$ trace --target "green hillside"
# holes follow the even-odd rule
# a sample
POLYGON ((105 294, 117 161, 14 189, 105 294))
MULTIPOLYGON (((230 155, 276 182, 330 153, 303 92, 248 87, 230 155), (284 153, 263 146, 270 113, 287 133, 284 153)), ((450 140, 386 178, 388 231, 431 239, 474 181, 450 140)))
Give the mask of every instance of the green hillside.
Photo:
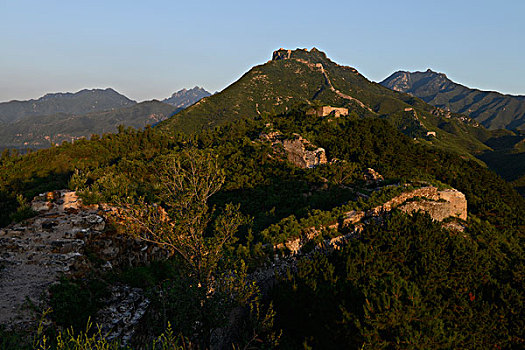
POLYGON ((395 92, 368 80, 353 68, 336 64, 327 58, 326 54, 314 48, 310 51, 299 49, 293 51, 281 49, 275 52, 271 61, 253 68, 245 74, 237 81, 222 91, 201 101, 159 125, 162 130, 174 132, 185 132, 189 133, 217 126, 246 117, 255 118, 283 112, 304 105, 329 105, 349 108, 351 115, 362 117, 374 117, 387 118, 405 134, 445 149, 454 149, 466 155, 490 149, 480 141, 479 135, 488 135, 489 133, 467 118, 457 115, 451 117, 418 99, 408 95, 395 92), (428 131, 437 133, 437 137, 433 139, 427 137, 428 131))
MULTIPOLYGON (((253 68, 233 85, 160 123, 158 127, 126 128, 22 155, 6 149, 0 157, 0 228, 8 225, 0 242, 6 251, 0 258, 0 268, 9 272, 20 266, 32 273, 34 253, 25 251, 28 242, 42 243, 68 215, 77 215, 79 227, 62 233, 73 243, 54 237, 49 243, 53 255, 79 261, 60 274, 31 310, 44 311, 41 327, 0 325, 0 347, 11 349, 121 348, 121 342, 134 349, 274 349, 515 349, 521 348, 524 342, 525 198, 475 156, 522 150, 521 135, 507 130, 489 131, 463 115, 449 114, 407 94, 398 93, 371 82, 352 69, 332 63, 322 51, 314 50, 276 51, 271 62, 253 68), (83 212, 81 208, 69 208, 60 216, 45 211, 36 217, 28 203, 35 195, 63 188, 73 189, 94 212, 83 212), (390 204, 396 199, 420 209, 423 204, 442 209, 450 200, 429 198, 425 193, 399 199, 406 192, 432 188, 461 199, 462 213, 450 209, 442 222, 423 209, 408 214, 390 204), (105 313, 113 327, 117 315, 124 315, 128 329, 114 337, 96 330, 103 307, 121 297, 131 297, 117 307, 110 304, 105 313), (310 113, 312 106, 348 107, 349 115, 318 115, 310 113), (128 311, 136 306, 139 294, 144 296, 141 313, 128 311), (27 260, 18 266, 13 257, 27 260), (105 224, 96 229, 90 223, 105 224)), ((65 203, 50 197, 47 207, 65 203)), ((119 119, 106 114, 108 121, 119 119)))
POLYGON ((504 132, 488 130, 471 118, 429 105, 422 100, 409 94, 395 91, 368 80, 353 68, 339 65, 333 62, 322 52, 314 48, 309 51, 304 49, 275 51, 271 60, 264 64, 254 67, 234 83, 215 95, 206 98, 158 125, 162 131, 192 133, 212 128, 243 118, 263 118, 268 115, 279 114, 298 107, 329 105, 348 108, 350 115, 363 118, 374 117, 386 119, 403 133, 419 142, 444 150, 456 152, 466 157, 487 163, 491 168, 510 181, 525 175, 525 169, 521 166, 505 166, 503 171, 500 163, 512 164, 514 156, 494 145, 495 140, 501 139, 501 135, 519 135, 511 131, 504 132))

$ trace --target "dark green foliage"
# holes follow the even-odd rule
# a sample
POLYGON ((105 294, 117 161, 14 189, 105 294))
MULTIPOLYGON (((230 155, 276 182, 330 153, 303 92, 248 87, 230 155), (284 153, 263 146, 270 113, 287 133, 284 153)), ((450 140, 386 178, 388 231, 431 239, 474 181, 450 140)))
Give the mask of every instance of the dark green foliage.
POLYGON ((153 261, 147 265, 130 268, 120 272, 117 276, 113 276, 119 281, 131 286, 139 288, 151 288, 166 280, 174 278, 176 276, 179 269, 178 263, 175 260, 171 259, 164 261, 153 261))
POLYGON ((525 149, 521 149, 525 142, 525 132, 519 132, 513 133, 509 131, 506 135, 502 136, 497 135, 488 139, 485 143, 494 149, 492 151, 488 151, 481 154, 478 157, 485 162, 488 166, 505 179, 509 181, 513 181, 525 175, 525 149))
POLYGON ((523 300, 520 295, 524 282, 521 272, 523 268, 523 250, 512 244, 512 239, 496 238, 490 224, 479 221, 472 222, 472 227, 465 235, 451 234, 423 215, 408 216, 396 214, 382 223, 368 226, 360 239, 352 241, 344 250, 329 257, 320 254, 300 262, 297 274, 284 276, 283 281, 272 293, 277 313, 277 326, 283 329, 283 343, 285 348, 298 348, 305 341, 315 348, 426 348, 509 348, 522 344, 523 314, 523 300), (511 253, 505 250, 509 244, 515 246, 511 253), (500 260, 503 254, 507 256, 507 261, 500 260))
POLYGON ((80 281, 63 279, 57 284, 50 287, 50 305, 53 311, 51 315, 52 319, 59 325, 65 327, 72 327, 77 330, 84 329, 89 318, 93 318, 101 303, 101 298, 107 295, 106 286, 101 280, 93 279, 86 281, 80 281))
POLYGON ((23 197, 22 195, 18 195, 17 197, 18 207, 14 213, 10 215, 10 221, 16 222, 20 222, 36 215, 36 213, 27 202, 23 197))
POLYGON ((175 147, 176 143, 174 139, 154 132, 151 128, 139 132, 132 129, 123 129, 117 134, 107 134, 100 137, 95 137, 92 141, 80 140, 72 144, 67 143, 59 147, 42 150, 22 156, 12 152, 3 156, 0 161, 0 207, 7 209, 0 212, 0 222, 4 225, 10 222, 9 216, 17 209, 16 198, 21 193, 26 200, 31 200, 34 196, 44 192, 68 187, 68 182, 76 169, 86 176, 88 184, 112 171, 119 173, 125 172, 130 184, 148 182, 149 171, 143 171, 150 166, 149 162, 154 157, 175 147))
POLYGON ((31 350, 32 348, 27 339, 27 334, 21 332, 11 331, 6 330, 6 327, 2 325, 0 328, 0 349, 8 349, 27 350, 31 350))

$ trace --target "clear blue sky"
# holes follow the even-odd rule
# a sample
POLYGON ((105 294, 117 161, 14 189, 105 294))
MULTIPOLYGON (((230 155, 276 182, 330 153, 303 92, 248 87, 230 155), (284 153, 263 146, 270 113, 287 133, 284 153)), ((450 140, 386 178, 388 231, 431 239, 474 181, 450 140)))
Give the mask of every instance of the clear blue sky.
POLYGON ((379 0, 357 1, 197 1, 151 1, 92 0, 88 1, 24 0, 0 0, 0 101, 36 98, 48 92, 78 91, 83 88, 111 87, 135 100, 163 98, 184 87, 202 86, 212 92, 223 89, 254 65, 266 62, 276 48, 317 47, 338 63, 355 67, 370 80, 380 81, 396 70, 424 70, 428 68, 445 73, 452 79, 467 86, 525 95, 525 0, 476 1, 467 0, 385 1, 379 0))

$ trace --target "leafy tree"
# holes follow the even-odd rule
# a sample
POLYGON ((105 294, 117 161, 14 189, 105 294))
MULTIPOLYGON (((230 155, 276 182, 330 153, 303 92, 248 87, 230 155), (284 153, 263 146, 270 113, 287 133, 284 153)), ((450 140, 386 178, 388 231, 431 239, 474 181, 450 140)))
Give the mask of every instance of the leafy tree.
POLYGON ((134 203, 122 203, 125 208, 124 219, 124 225, 139 238, 166 248, 181 258, 191 275, 208 284, 211 280, 221 259, 224 255, 227 246, 231 244, 234 239, 234 235, 241 224, 243 219, 238 207, 228 204, 221 214, 217 214, 214 208, 210 208, 208 204, 210 197, 219 191, 224 182, 225 176, 219 166, 216 158, 210 152, 201 152, 193 149, 184 151, 180 154, 170 154, 164 157, 160 162, 157 187, 161 204, 147 204, 142 197, 134 203))
POLYGON ((142 198, 134 202, 122 203, 125 211, 118 218, 124 227, 141 239, 158 245, 170 251, 181 264, 181 270, 176 280, 169 281, 161 286, 165 297, 165 302, 171 305, 170 309, 180 311, 178 317, 182 316, 185 320, 174 323, 190 334, 197 334, 202 347, 209 346, 211 330, 220 324, 234 304, 233 295, 243 295, 246 302, 258 293, 257 287, 242 291, 244 283, 239 283, 246 272, 233 271, 229 274, 236 277, 227 284, 224 274, 227 259, 226 255, 235 240, 234 236, 244 219, 238 206, 228 205, 219 213, 208 205, 209 198, 219 191, 225 180, 224 172, 220 168, 216 158, 212 153, 191 149, 183 151, 179 154, 171 153, 161 159, 157 175, 157 187, 160 203, 149 204, 142 198), (193 319, 197 322, 187 322, 193 319))

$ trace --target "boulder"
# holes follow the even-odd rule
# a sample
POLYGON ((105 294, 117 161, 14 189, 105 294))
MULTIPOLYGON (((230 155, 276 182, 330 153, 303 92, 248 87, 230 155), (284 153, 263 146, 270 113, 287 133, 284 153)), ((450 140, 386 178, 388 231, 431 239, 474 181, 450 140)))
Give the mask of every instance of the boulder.
POLYGON ((278 131, 270 131, 265 133, 264 132, 259 135, 259 140, 267 142, 271 142, 275 154, 282 154, 283 149, 287 159, 287 160, 299 167, 304 168, 312 168, 327 163, 327 159, 325 150, 312 144, 312 143, 295 133, 292 138, 286 138, 278 131))
POLYGON ((380 182, 384 180, 383 176, 372 168, 367 168, 364 172, 363 176, 365 181, 369 184, 380 182))

